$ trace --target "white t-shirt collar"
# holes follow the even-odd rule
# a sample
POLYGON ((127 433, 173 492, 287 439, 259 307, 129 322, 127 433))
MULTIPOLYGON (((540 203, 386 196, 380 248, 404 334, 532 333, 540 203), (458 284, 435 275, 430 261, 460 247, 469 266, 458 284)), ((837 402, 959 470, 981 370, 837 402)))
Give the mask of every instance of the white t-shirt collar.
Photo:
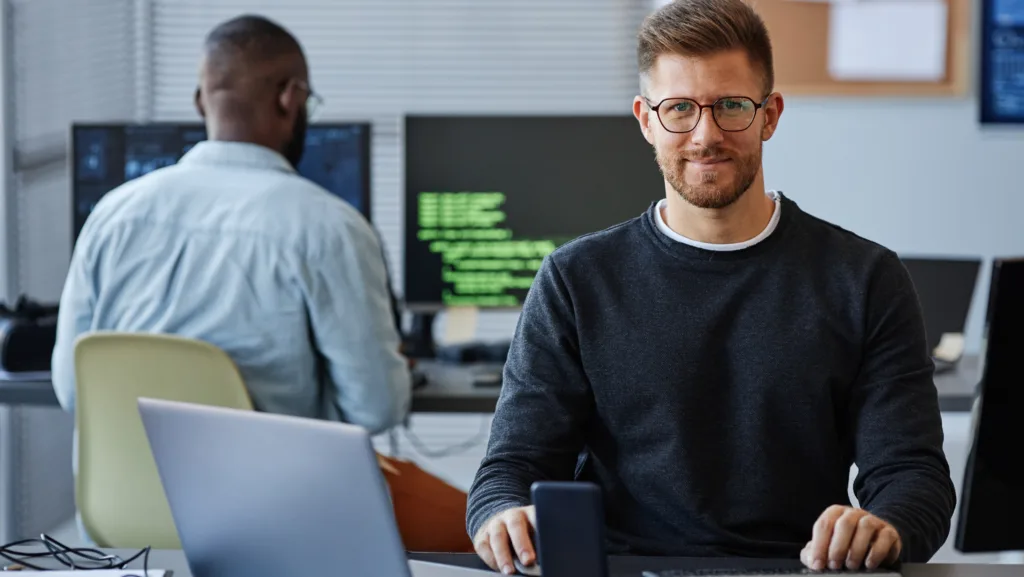
POLYGON ((659 231, 671 240, 701 249, 712 251, 728 252, 742 250, 753 246, 761 242, 771 234, 777 228, 781 215, 781 195, 776 191, 767 191, 766 195, 773 199, 775 206, 773 214, 766 228, 756 236, 746 241, 736 243, 722 244, 708 243, 694 240, 681 235, 670 228, 665 221, 662 215, 662 211, 666 204, 666 199, 659 200, 655 208, 655 222, 659 231))

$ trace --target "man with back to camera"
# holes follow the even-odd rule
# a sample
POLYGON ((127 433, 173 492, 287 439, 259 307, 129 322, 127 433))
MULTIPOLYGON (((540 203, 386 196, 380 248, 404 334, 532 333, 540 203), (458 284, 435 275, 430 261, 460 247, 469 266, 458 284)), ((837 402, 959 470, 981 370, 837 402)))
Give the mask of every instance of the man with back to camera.
POLYGON ((586 480, 603 489, 609 552, 622 554, 700 556, 798 557, 811 569, 872 567, 928 560, 947 538, 956 497, 942 449, 943 434, 922 318, 909 275, 893 252, 803 212, 791 199, 765 189, 761 160, 762 143, 775 134, 784 102, 773 90, 772 51, 763 21, 741 0, 677 0, 648 17, 640 30, 638 51, 641 91, 632 109, 665 177, 666 196, 638 218, 562 246, 546 259, 527 297, 508 359, 488 449, 470 493, 467 524, 478 554, 491 567, 511 574, 515 557, 527 566, 535 562, 530 485, 539 480, 586 480), (848 483, 852 463, 859 465, 854 490, 862 509, 849 506, 848 483))
MULTIPOLYGON (((280 25, 258 16, 241 16, 218 25, 206 38, 195 105, 206 123, 209 140, 196 145, 177 164, 134 180, 104 196, 85 224, 75 249, 60 305, 57 342, 52 361, 54 385, 63 408, 74 411, 75 395, 73 347, 77 336, 97 329, 178 334, 207 341, 223 349, 238 366, 257 410, 353 423, 376 433, 401 423, 410 409, 411 381, 407 362, 401 355, 382 248, 374 231, 355 208, 295 172, 303 152, 309 104, 319 100, 310 88, 307 64, 300 43, 280 25)), ((381 457, 383 472, 395 501, 396 520, 404 542, 410 547, 468 551, 472 546, 463 529, 465 494, 409 463, 381 457), (414 514, 429 512, 432 524, 424 528, 414 514)))
POLYGON ((355 208, 295 173, 303 152, 309 105, 319 98, 311 91, 306 60, 299 42, 279 25, 259 16, 241 16, 218 25, 206 38, 195 105, 205 122, 209 140, 196 145, 176 164, 131 181, 104 196, 86 222, 76 246, 60 304, 57 341, 53 356, 53 382, 62 406, 71 412, 75 406, 74 343, 78 335, 97 330, 170 333, 205 340, 223 349, 237 365, 258 411, 350 422, 378 433, 403 421, 409 406, 412 386, 406 361, 399 355, 399 337, 393 319, 382 249, 374 231, 355 208))

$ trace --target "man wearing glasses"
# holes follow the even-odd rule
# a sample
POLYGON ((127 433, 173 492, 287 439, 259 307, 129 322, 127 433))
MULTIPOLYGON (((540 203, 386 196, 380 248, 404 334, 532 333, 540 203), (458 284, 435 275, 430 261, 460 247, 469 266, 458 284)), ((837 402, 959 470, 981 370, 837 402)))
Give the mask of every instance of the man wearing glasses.
POLYGON ((774 91, 771 46, 763 22, 743 0, 676 0, 647 18, 639 34, 640 93, 632 107, 644 136, 653 147, 665 181, 665 197, 636 219, 563 245, 546 259, 526 300, 509 356, 489 446, 469 496, 468 529, 479 555, 491 567, 510 574, 515 559, 528 566, 537 559, 532 537, 531 483, 543 480, 585 480, 603 489, 609 551, 647 555, 797 557, 814 570, 869 567, 929 559, 946 539, 956 498, 942 448, 943 434, 922 318, 910 278, 893 252, 808 214, 781 193, 765 191, 761 145, 775 134, 783 109, 783 97, 774 91), (859 468, 853 488, 860 507, 851 506, 847 487, 853 463, 859 468))
POLYGON ((169 333, 205 340, 223 349, 238 366, 257 409, 268 412, 351 422, 378 433, 403 421, 412 395, 408 364, 399 354, 400 338, 394 323, 381 245, 371 227, 356 209, 298 174, 308 119, 319 99, 311 90, 305 57, 298 41, 282 27, 260 16, 241 16, 217 26, 206 38, 195 104, 206 125, 209 140, 195 145, 177 164, 138 178, 105 195, 87 221, 77 243, 60 304, 57 342, 52 361, 54 385, 64 409, 75 409, 74 341, 82 333, 99 330, 169 333))

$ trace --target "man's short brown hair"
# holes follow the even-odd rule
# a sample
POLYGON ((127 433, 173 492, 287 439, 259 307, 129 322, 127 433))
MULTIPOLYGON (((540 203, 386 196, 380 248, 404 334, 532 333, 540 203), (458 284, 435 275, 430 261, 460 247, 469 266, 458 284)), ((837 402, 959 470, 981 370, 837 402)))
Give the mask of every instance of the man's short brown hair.
POLYGON ((657 57, 663 54, 676 54, 689 57, 699 57, 737 49, 745 51, 751 64, 762 70, 765 96, 773 90, 774 80, 772 49, 767 29, 762 19, 744 0, 676 0, 659 9, 644 20, 638 35, 638 63, 642 81, 654 65, 657 57))

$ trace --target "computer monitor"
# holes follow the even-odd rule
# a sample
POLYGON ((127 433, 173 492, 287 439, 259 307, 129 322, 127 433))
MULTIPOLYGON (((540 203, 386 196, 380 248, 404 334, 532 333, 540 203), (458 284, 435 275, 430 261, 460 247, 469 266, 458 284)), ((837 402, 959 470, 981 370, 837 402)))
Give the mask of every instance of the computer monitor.
POLYGON ((455 117, 417 116, 405 120, 405 249, 404 300, 410 311, 431 312, 446 306, 519 308, 543 259, 558 246, 581 235, 603 229, 641 215, 653 201, 665 196, 664 184, 652 151, 633 116, 459 116, 455 117))
POLYGON ((1024 471, 1024 367, 1019 360, 1024 347, 1024 259, 1000 260, 994 262, 992 275, 982 374, 974 410, 971 442, 963 484, 955 545, 962 552, 1020 551, 1024 549, 1024 471))
POLYGON ((929 350, 934 352, 945 334, 963 334, 976 287, 982 260, 978 258, 966 258, 960 259, 938 258, 901 257, 902 262, 907 269, 913 281, 923 313, 929 350))
MULTIPOLYGON (((150 124, 76 124, 72 126, 71 145, 72 170, 73 240, 77 238, 86 219, 102 196, 119 185, 157 169, 174 164, 195 144, 206 139, 205 127, 198 123, 154 123, 150 124)), ((299 173, 347 201, 369 219, 370 211, 370 125, 366 123, 318 124, 308 127, 303 158, 298 168, 299 173)))
POLYGON ((980 119, 982 123, 1024 124, 1024 77, 1021 72, 1024 62, 1024 5, 1018 0, 982 0, 979 51, 980 60, 978 100, 980 107, 980 119))

